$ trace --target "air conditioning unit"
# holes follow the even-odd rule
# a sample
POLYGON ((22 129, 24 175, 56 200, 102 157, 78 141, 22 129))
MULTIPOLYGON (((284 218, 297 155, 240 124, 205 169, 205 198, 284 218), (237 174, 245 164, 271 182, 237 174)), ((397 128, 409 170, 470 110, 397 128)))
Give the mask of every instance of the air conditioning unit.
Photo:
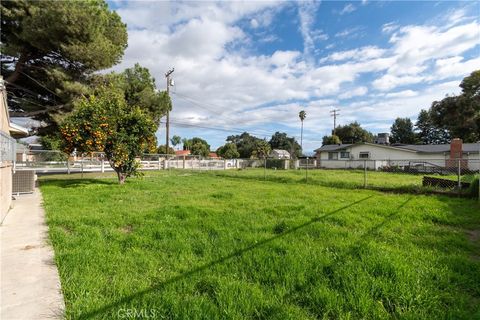
POLYGON ((16 170, 13 175, 12 188, 12 194, 27 193, 33 193, 35 188, 35 171, 33 170, 16 170))

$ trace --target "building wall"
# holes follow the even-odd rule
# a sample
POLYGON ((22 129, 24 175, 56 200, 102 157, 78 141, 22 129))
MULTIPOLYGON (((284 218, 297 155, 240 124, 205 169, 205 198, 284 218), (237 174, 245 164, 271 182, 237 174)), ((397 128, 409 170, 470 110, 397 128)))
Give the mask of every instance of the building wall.
MULTIPOLYGON (((0 161, 0 222, 3 220, 11 206, 12 192, 12 171, 13 165, 12 161, 0 161)), ((4 134, 9 135, 9 124, 8 109, 6 103, 6 94, 5 89, 2 82, 0 83, 0 131, 4 134)))

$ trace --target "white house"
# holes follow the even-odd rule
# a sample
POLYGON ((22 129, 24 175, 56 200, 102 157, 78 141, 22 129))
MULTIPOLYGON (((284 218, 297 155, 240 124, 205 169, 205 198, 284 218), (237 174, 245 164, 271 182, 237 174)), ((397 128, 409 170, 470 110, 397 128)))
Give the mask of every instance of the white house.
POLYGON ((399 165, 403 166, 407 164, 411 166, 420 164, 433 167, 457 167, 460 162, 460 167, 474 171, 479 170, 480 164, 480 143, 467 143, 463 144, 461 139, 453 139, 451 144, 429 145, 389 145, 366 143, 325 145, 320 148, 315 150, 317 161, 317 167, 326 168, 356 168, 365 166, 366 164, 368 168, 377 170, 382 167, 399 165))
POLYGON ((291 156, 289 152, 285 150, 279 149, 274 149, 270 152, 269 156, 272 158, 277 159, 290 159, 291 156))

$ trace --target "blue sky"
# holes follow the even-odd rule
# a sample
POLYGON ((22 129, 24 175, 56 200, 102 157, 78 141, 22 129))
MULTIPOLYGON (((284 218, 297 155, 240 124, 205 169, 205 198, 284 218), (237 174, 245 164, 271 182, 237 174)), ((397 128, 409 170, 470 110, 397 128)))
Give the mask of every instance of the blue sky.
MULTIPOLYGON (((388 132, 395 117, 408 117, 415 120, 420 109, 429 107, 432 101, 442 99, 445 95, 458 93, 461 79, 480 67, 480 2, 422 1, 345 1, 262 2, 256 1, 227 2, 109 1, 110 7, 118 12, 128 27, 129 41, 123 61, 113 69, 121 70, 137 62, 149 68, 157 81, 157 87, 162 90, 165 86, 164 72, 175 66, 171 133, 186 137, 201 136, 215 148, 223 144, 228 135, 247 131, 267 139, 276 131, 286 132, 299 140, 300 132, 299 110, 307 111, 304 135, 304 149, 309 152, 320 146, 322 137, 330 133, 333 125, 329 112, 334 107, 340 109, 339 125, 357 121, 373 133, 388 132)), ((157 135, 160 142, 164 144, 165 130, 163 122, 157 135)))

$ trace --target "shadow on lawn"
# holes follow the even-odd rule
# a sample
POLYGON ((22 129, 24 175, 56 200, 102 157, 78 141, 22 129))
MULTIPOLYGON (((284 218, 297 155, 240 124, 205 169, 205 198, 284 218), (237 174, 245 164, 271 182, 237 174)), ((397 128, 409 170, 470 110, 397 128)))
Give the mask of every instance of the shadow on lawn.
POLYGON ((112 179, 111 181, 109 180, 89 178, 82 179, 52 179, 44 180, 40 181, 40 184, 45 186, 49 185, 61 188, 74 188, 83 186, 94 185, 108 185, 110 186, 115 185, 119 185, 117 181, 112 179))
POLYGON ((290 234, 337 213, 367 200, 373 197, 372 195, 337 209, 318 217, 312 219, 304 223, 275 236, 262 240, 261 240, 254 244, 239 250, 235 251, 228 255, 200 266, 184 273, 159 283, 159 284, 127 296, 101 308, 88 312, 79 316, 79 319, 88 319, 104 313, 113 308, 129 302, 151 292, 162 289, 168 285, 175 282, 191 276, 209 268, 222 263, 233 258, 240 256, 259 247, 290 234))
MULTIPOLYGON (((395 211, 383 218, 383 221, 368 230, 358 237, 358 240, 356 241, 342 253, 338 256, 332 264, 323 267, 323 272, 320 277, 316 274, 312 274, 308 281, 303 285, 296 287, 294 291, 289 293, 284 297, 287 299, 295 299, 295 295, 300 292, 304 292, 310 288, 314 287, 318 284, 318 280, 322 277, 326 277, 331 280, 335 277, 335 273, 336 267, 344 263, 348 257, 356 256, 357 257, 361 256, 362 252, 362 248, 365 248, 374 236, 378 235, 379 230, 383 228, 388 223, 396 219, 400 212, 413 198, 409 198, 399 205, 395 211)), ((384 306, 391 316, 395 316, 395 305, 388 299, 383 299, 386 297, 379 296, 384 306)))
POLYGON ((230 174, 223 174, 221 172, 213 174, 219 177, 247 180, 265 181, 288 184, 301 184, 342 189, 364 189, 389 193, 408 194, 430 194, 465 197, 467 195, 463 192, 458 192, 455 190, 438 188, 411 184, 411 185, 404 184, 398 185, 374 185, 370 182, 366 182, 368 186, 364 187, 363 182, 353 182, 345 180, 331 180, 317 179, 310 177, 307 182, 304 177, 300 175, 297 175, 292 177, 267 175, 265 178, 262 176, 250 176, 230 174))

